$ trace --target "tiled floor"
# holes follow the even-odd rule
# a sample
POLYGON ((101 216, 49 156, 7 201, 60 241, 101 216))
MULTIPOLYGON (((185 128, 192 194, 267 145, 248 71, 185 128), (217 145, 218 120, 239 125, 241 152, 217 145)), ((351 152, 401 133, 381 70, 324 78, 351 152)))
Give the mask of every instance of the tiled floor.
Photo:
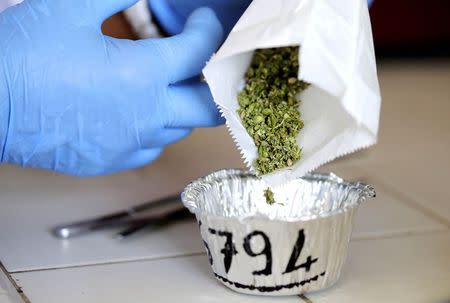
MULTIPOLYGON (((41 271, 30 273, 17 274, 13 276, 26 289, 29 299, 33 302, 59 303, 64 296, 64 303, 80 303, 80 298, 84 298, 83 302, 106 302, 111 303, 134 302, 141 302, 146 300, 153 302, 178 302, 183 297, 182 301, 187 303, 196 302, 212 303, 233 302, 272 302, 273 300, 252 296, 243 296, 227 289, 213 279, 209 270, 209 264, 205 254, 200 256, 184 257, 142 262, 137 262, 68 269, 41 271), (50 287, 61 294, 56 296, 50 291, 50 287), (71 281, 78 281, 75 286, 71 281)), ((286 297, 276 302, 299 302, 297 297, 286 297)))
POLYGON ((2 289, 0 289, 0 303, 11 303, 11 301, 7 292, 2 289))
POLYGON ((419 233, 444 230, 448 227, 433 218, 419 211, 403 202, 401 198, 394 195, 385 189, 380 183, 373 179, 369 179, 375 187, 377 191, 377 198, 362 205, 356 218, 355 226, 352 239, 362 239, 383 237, 411 233, 419 233))
MULTIPOLYGON (((0 231, 0 236, 3 240, 0 252, 3 256, 2 261, 5 267, 11 272, 84 265, 149 259, 190 254, 203 252, 203 247, 200 240, 196 223, 192 220, 176 224, 157 232, 145 234, 135 240, 120 242, 112 237, 114 231, 101 232, 67 241, 58 240, 51 236, 48 231, 51 226, 62 221, 68 221, 77 209, 82 208, 86 211, 86 218, 89 209, 97 212, 96 208, 104 207, 103 211, 115 209, 114 203, 108 210, 108 201, 95 203, 95 207, 86 206, 89 203, 72 200, 64 203, 65 212, 59 212, 57 216, 52 212, 41 211, 42 208, 51 209, 61 208, 61 202, 57 200, 40 201, 28 204, 25 211, 23 200, 30 199, 26 190, 4 201, 0 215, 0 221, 3 227, 0 231), (15 254, 8 254, 8 251, 15 251, 15 254), (28 252, 31 247, 34 253, 28 252)), ((402 202, 400 198, 393 195, 377 182, 371 182, 377 189, 377 199, 363 204, 357 217, 353 238, 359 239, 410 232, 441 230, 446 226, 402 202)), ((350 166, 336 166, 335 170, 350 179, 364 179, 367 174, 360 169, 350 166)), ((42 186, 41 191, 34 191, 35 197, 42 195, 50 189, 42 186)))
POLYGON ((7 293, 0 285, 0 303, 10 303, 10 301, 7 293))
MULTIPOLYGON (((346 302, 411 302, 450 303, 450 191, 447 183, 450 178, 448 151, 450 147, 450 121, 447 116, 450 111, 450 62, 440 62, 433 64, 413 63, 404 65, 385 64, 380 67, 380 80, 384 98, 379 145, 326 166, 322 170, 333 171, 347 179, 363 180, 374 185, 377 190, 377 199, 364 203, 358 214, 347 263, 340 282, 326 291, 308 294, 307 298, 291 297, 274 299, 239 295, 223 287, 212 278, 194 222, 188 222, 125 242, 119 242, 111 238, 112 232, 101 232, 71 241, 59 241, 49 236, 48 228, 57 223, 83 218, 117 209, 177 191, 192 178, 218 168, 241 166, 241 161, 225 129, 197 131, 187 140, 173 146, 154 164, 144 169, 115 176, 86 180, 79 180, 36 171, 31 172, 9 167, 0 168, 0 260, 32 303, 75 302, 172 302, 182 299, 186 302, 346 302)), ((0 303, 5 303, 6 297, 0 289, 0 303)))
POLYGON ((0 293, 0 303, 11 303, 10 299, 9 298, 8 294, 5 293, 3 294, 0 293))
POLYGON ((308 294, 308 298, 316 303, 337 302, 360 302, 369 303, 374 302, 420 303, 424 302, 445 303, 450 302, 450 231, 440 232, 402 237, 384 238, 356 241, 351 242, 347 265, 339 282, 332 289, 315 293, 308 294))
POLYGON ((183 233, 197 231, 195 224, 187 224, 172 227, 162 233, 150 234, 133 246, 119 244, 111 239, 112 233, 94 235, 69 242, 55 240, 48 232, 49 228, 56 224, 89 217, 109 212, 180 191, 191 179, 224 167, 238 167, 242 165, 239 154, 234 148, 234 144, 224 127, 212 130, 200 130, 193 134, 188 142, 182 142, 168 149, 166 153, 151 166, 143 169, 118 175, 82 180, 40 171, 28 171, 6 166, 0 169, 0 206, 0 259, 9 271, 25 270, 129 260, 197 252, 200 246, 197 238, 191 239, 183 236, 183 233), (205 142, 211 142, 207 149, 202 148, 205 142), (35 253, 29 254, 31 248, 35 253))
MULTIPOLYGON (((182 295, 184 302, 282 302, 301 302, 299 298, 287 297, 267 300, 261 297, 239 295, 225 288, 212 278, 205 255, 196 256, 140 262, 105 265, 15 274, 14 277, 25 290, 31 302, 44 302, 49 303, 60 302, 63 297, 65 303, 86 302, 138 302, 148 297, 153 302, 177 302, 182 295)), ((450 255, 448 251, 450 231, 403 237, 383 238, 368 240, 352 241, 347 265, 338 284, 327 290, 306 295, 313 302, 375 302, 420 303, 424 302, 447 303, 446 298, 450 300, 450 277, 449 273, 450 255)))
POLYGON ((8 292, 6 289, 6 285, 7 281, 6 276, 2 273, 4 272, 0 271, 0 303, 12 303, 8 292))

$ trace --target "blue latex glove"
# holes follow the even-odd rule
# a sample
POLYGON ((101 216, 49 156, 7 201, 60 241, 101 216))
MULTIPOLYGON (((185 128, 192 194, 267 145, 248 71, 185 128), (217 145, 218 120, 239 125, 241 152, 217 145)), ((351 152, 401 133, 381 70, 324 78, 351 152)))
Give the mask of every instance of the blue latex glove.
POLYGON ((187 18, 192 11, 199 7, 208 7, 214 10, 224 27, 225 33, 228 33, 233 27, 239 19, 251 2, 251 0, 148 0, 151 11, 155 15, 159 22, 167 33, 172 35, 180 33, 182 30, 187 18))
MULTIPOLYGON (((181 32, 188 16, 193 10, 199 7, 210 7, 215 11, 221 22, 224 25, 225 33, 228 34, 250 4, 252 0, 148 0, 152 12, 156 17, 158 21, 167 33, 173 35, 181 32)), ((373 0, 368 0, 369 7, 372 4, 373 0)))
POLYGON ((223 35, 223 30, 213 11, 205 8, 194 11, 187 21, 182 33, 171 38, 134 41, 111 38, 101 34, 101 24, 105 18, 135 3, 138 0, 28 0, 19 5, 11 8, 0 14, 0 151, 1 161, 25 166, 45 168, 73 175, 93 175, 115 172, 144 165, 155 159, 161 152, 164 146, 188 135, 192 128, 214 126, 223 122, 214 104, 208 86, 193 78, 199 75, 206 62, 218 47, 223 35))

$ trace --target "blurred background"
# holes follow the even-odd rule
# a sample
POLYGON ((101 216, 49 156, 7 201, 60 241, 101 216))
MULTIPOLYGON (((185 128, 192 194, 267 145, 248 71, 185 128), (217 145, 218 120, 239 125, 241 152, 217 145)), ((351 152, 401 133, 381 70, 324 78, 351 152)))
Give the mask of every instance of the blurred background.
MULTIPOLYGON (((418 0, 376 0, 370 10, 375 44, 378 58, 389 57, 410 57, 433 56, 450 57, 450 1, 446 0, 430 0, 426 1, 418 0)), ((131 27, 121 12, 107 20, 104 25, 104 32, 115 37, 130 38, 137 38, 131 27)))
POLYGON ((374 39, 378 58, 394 56, 398 58, 407 57, 439 56, 450 57, 450 1, 442 0, 431 0, 427 1, 415 0, 397 0, 393 1, 385 0, 376 0, 370 10, 372 22, 374 39))

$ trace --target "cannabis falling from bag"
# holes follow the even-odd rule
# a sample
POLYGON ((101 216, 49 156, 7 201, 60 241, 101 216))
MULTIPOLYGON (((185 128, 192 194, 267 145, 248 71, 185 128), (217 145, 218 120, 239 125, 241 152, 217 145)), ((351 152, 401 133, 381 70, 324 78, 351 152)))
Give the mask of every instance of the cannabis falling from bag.
POLYGON ((258 156, 258 148, 244 125, 239 112, 238 96, 246 84, 246 74, 252 60, 255 50, 290 46, 295 47, 299 46, 299 64, 298 79, 311 85, 297 96, 301 100, 298 104, 304 126, 297 136, 296 141, 301 150, 301 159, 289 166, 262 176, 265 181, 273 185, 281 184, 300 176, 338 157, 372 145, 376 142, 377 138, 381 100, 378 83, 370 22, 366 0, 254 0, 250 6, 238 22, 220 49, 208 63, 203 72, 214 98, 226 119, 228 128, 238 147, 246 164, 251 170, 256 171, 253 165, 258 156))

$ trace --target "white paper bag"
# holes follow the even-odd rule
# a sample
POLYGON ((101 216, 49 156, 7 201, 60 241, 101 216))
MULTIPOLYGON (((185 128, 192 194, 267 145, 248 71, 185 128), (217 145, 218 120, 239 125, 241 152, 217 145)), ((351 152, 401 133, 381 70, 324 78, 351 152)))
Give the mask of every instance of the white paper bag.
POLYGON ((273 185, 281 184, 300 176, 338 157, 372 145, 377 139, 381 99, 379 90, 369 14, 366 0, 254 0, 250 6, 238 22, 222 46, 205 67, 203 73, 215 100, 227 121, 227 125, 248 167, 252 170, 252 164, 257 155, 257 149, 252 139, 246 131, 236 111, 238 107, 237 95, 243 87, 244 76, 255 49, 264 48, 300 45, 300 67, 299 78, 312 84, 309 88, 300 95, 300 110, 305 125, 297 139, 299 145, 302 149, 302 157, 294 166, 263 176, 264 180, 273 185))

